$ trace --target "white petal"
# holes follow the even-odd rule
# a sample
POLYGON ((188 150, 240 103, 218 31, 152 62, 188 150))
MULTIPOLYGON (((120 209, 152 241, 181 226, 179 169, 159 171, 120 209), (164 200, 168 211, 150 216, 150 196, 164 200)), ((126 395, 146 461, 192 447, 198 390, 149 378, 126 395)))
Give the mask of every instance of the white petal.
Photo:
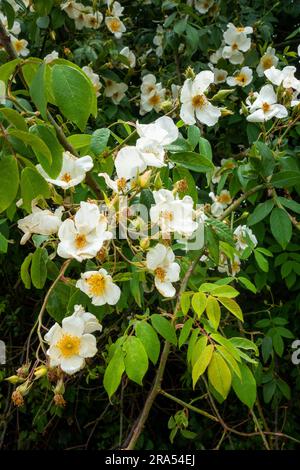
POLYGON ((86 201, 81 201, 80 208, 77 212, 75 216, 75 224, 78 231, 83 234, 86 234, 95 229, 99 221, 100 213, 97 205, 92 203, 84 202, 86 201))
POLYGON ((160 266, 164 259, 166 255, 167 249, 164 245, 160 244, 157 244, 157 245, 149 250, 146 256, 146 262, 147 268, 154 271, 158 266, 160 266))
POLYGON ((185 102, 187 103, 183 103, 180 110, 180 117, 183 121, 184 123, 188 125, 192 125, 196 123, 195 117, 194 114, 194 109, 191 102, 185 102))
POLYGON ((44 340, 50 344, 52 343, 56 343, 60 338, 62 335, 62 329, 58 323, 55 323, 45 335, 44 338, 44 340))
POLYGON ((126 146, 119 151, 114 162, 118 178, 124 178, 128 180, 135 177, 138 173, 142 173, 147 167, 136 147, 132 146, 126 146))
POLYGON ((197 74, 194 80, 193 87, 193 91, 196 91, 201 94, 206 91, 209 86, 214 82, 214 76, 213 72, 209 71, 201 71, 201 72, 197 74))
POLYGON ((84 334, 81 338, 80 346, 80 350, 79 352, 80 356, 85 358, 92 357, 97 353, 96 339, 94 335, 90 334, 84 334))
POLYGON ((62 370, 66 373, 70 375, 71 375, 77 372, 84 367, 85 363, 85 359, 79 356, 73 356, 70 358, 65 358, 61 359, 61 361, 60 365, 62 370))
POLYGON ((115 305, 119 301, 121 294, 121 289, 117 285, 112 282, 108 282, 107 287, 106 295, 106 300, 109 305, 115 305))
POLYGON ((84 322, 81 318, 70 316, 69 317, 65 317, 62 321, 62 325, 63 333, 66 333, 75 336, 80 336, 83 334, 84 328, 84 322))
POLYGON ((159 281, 155 276, 155 286, 162 296, 169 298, 169 297, 173 297, 176 293, 176 291, 171 282, 163 282, 159 281))
POLYGON ((167 276, 169 281, 172 282, 176 282, 179 280, 180 274, 180 267, 178 263, 171 263, 167 271, 167 276))
POLYGON ((221 115, 221 113, 220 109, 214 106, 210 103, 207 103, 203 108, 199 109, 196 110, 196 116, 199 121, 204 124, 211 126, 215 125, 218 121, 218 120, 221 115))

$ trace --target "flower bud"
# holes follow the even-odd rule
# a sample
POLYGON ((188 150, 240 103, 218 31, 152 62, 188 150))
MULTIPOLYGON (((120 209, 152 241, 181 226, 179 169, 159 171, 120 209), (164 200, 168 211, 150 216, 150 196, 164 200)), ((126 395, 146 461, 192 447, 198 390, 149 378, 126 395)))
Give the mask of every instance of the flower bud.
POLYGON ((195 77, 196 76, 194 71, 192 67, 188 66, 185 72, 184 73, 185 78, 188 79, 192 79, 192 81, 195 77))
POLYGON ((153 171, 149 170, 147 171, 146 171, 141 175, 138 178, 138 184, 140 187, 141 188, 146 188, 149 186, 152 172, 153 171))
POLYGON ((22 378, 26 378, 27 377, 29 372, 30 364, 25 364, 23 365, 19 368, 17 370, 17 375, 22 378))
POLYGON ((188 182, 184 179, 177 181, 174 186, 174 192, 186 192, 188 189, 188 182))
POLYGON ((149 238, 144 238, 140 240, 140 246, 143 251, 147 250, 148 249, 150 245, 150 241, 149 238))
POLYGON ((162 188, 163 186, 162 179, 161 181, 160 173, 156 173, 158 174, 155 177, 154 182, 154 186, 155 190, 158 190, 162 188))
POLYGON ((38 379, 46 375, 47 375, 48 370, 46 366, 44 365, 42 365, 38 367, 34 370, 34 374, 36 378, 37 379, 38 379))
POLYGON ((65 391, 65 388, 64 383, 62 378, 60 378, 57 383, 54 389, 54 394, 56 394, 63 395, 65 391))
POLYGON ((11 376, 6 378, 5 380, 12 384, 16 384, 21 383, 26 379, 20 377, 17 375, 13 375, 11 376))

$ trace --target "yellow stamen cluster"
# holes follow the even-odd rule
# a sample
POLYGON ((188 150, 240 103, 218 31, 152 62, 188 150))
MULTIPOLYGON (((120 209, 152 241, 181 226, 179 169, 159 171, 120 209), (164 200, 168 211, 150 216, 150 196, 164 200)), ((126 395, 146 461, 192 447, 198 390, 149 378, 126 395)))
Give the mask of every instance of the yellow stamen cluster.
POLYGON ((88 285, 90 293, 95 296, 99 296, 104 294, 106 286, 106 281, 105 277, 101 274, 100 273, 98 274, 92 274, 86 281, 88 285))
POLYGON ((75 355, 79 355, 80 343, 80 338, 69 334, 66 334, 62 336, 62 338, 57 342, 56 346, 60 351, 61 355, 65 358, 69 358, 75 355))

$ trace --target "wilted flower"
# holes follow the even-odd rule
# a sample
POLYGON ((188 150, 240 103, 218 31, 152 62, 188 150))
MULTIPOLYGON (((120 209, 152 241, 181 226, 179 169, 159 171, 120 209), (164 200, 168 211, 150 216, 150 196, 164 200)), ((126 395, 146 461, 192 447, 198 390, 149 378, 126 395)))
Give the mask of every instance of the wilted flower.
POLYGON ((24 232, 24 234, 21 239, 20 244, 25 244, 30 238, 32 234, 51 235, 57 233, 62 222, 61 217, 64 210, 62 206, 58 208, 53 212, 47 209, 43 210, 36 206, 37 205, 32 204, 32 213, 27 216, 23 218, 18 220, 18 228, 24 232))
POLYGON ((211 206, 211 212, 213 216, 218 217, 222 214, 224 210, 232 201, 231 195, 230 194, 228 190, 222 190, 219 195, 216 195, 212 192, 209 193, 209 197, 213 200, 213 204, 211 206))

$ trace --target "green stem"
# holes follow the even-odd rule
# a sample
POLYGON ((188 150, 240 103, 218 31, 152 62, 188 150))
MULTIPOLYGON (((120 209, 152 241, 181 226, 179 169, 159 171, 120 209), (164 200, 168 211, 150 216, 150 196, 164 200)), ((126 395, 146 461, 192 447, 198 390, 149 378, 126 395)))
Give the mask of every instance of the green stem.
POLYGON ((190 410, 202 415, 216 422, 220 422, 219 421, 216 417, 205 411, 200 409, 199 408, 187 403, 180 399, 168 393, 163 390, 160 390, 160 394, 181 405, 186 408, 190 409, 190 410))

